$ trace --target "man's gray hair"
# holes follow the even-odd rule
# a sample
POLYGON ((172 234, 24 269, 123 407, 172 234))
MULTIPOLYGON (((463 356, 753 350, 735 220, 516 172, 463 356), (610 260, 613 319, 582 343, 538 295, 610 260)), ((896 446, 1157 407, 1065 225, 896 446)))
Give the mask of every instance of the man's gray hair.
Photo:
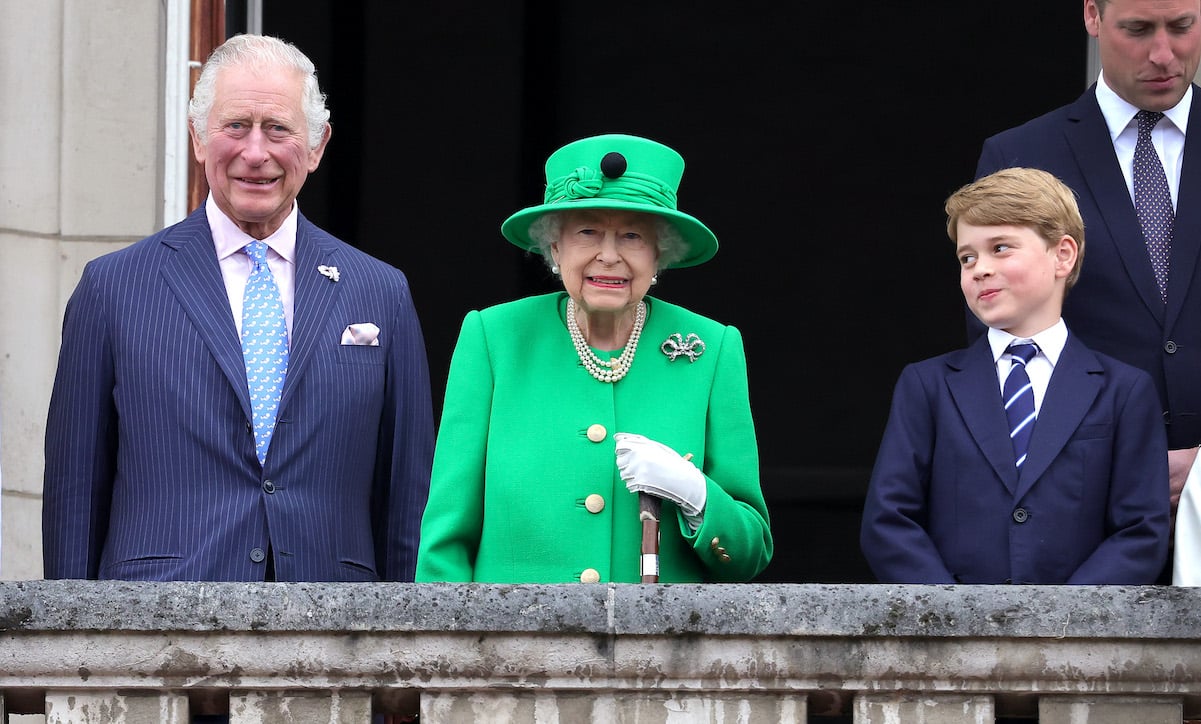
POLYGON ((325 104, 326 96, 320 91, 314 63, 294 45, 275 37, 241 34, 230 38, 215 49, 205 63, 195 86, 188 110, 189 120, 202 143, 208 143, 208 118, 214 102, 216 77, 222 68, 234 66, 263 71, 274 68, 292 69, 304 76, 303 111, 306 119, 309 149, 314 149, 321 143, 330 114, 325 104))

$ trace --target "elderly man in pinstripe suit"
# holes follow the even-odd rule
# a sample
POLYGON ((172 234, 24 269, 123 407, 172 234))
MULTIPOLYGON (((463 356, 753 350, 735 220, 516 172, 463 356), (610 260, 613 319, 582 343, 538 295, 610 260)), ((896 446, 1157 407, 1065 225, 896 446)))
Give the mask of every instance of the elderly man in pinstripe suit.
POLYGON ((419 524, 427 495, 433 436, 429 378, 422 334, 404 274, 321 231, 297 211, 296 197, 308 174, 317 169, 330 135, 329 118, 312 63, 295 46, 264 36, 236 36, 215 50, 202 71, 189 112, 194 152, 204 168, 211 192, 206 204, 177 225, 88 264, 66 310, 62 345, 47 425, 43 526, 45 577, 139 580, 282 581, 412 580, 419 524), (265 342, 254 335, 261 328, 274 329, 265 342))

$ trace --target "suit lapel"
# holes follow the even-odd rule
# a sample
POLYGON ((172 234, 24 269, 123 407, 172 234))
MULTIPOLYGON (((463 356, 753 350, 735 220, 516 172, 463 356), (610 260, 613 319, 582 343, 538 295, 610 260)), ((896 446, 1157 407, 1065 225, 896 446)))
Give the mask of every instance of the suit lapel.
POLYGON ((163 237, 163 243, 176 251, 163 265, 161 273, 212 354, 237 395, 247 419, 252 417, 242 352, 204 207, 202 206, 163 237))
POLYGON ((1015 498, 1023 496, 1047 469, 1078 428, 1100 392, 1104 380, 1103 369, 1095 355, 1070 334, 1054 370, 1034 428, 1027 459, 1022 468, 1015 498))
MULTIPOLYGON (((1082 176, 1096 202, 1102 219, 1142 302, 1162 325, 1165 312, 1128 188, 1116 158, 1108 127, 1097 103, 1094 86, 1072 105, 1068 113, 1068 125, 1065 131, 1065 137, 1080 168, 1082 176)), ((1086 240, 1098 238, 1086 232, 1086 240)))
POLYGON ((1194 85, 1177 199, 1177 205, 1170 260, 1165 328, 1170 331, 1182 309, 1192 283, 1201 250, 1201 209, 1197 204, 1181 201, 1201 198, 1201 161, 1201 141, 1196 140, 1201 133, 1201 96, 1201 89, 1194 85))
POLYGON ((347 283, 345 277, 338 283, 320 273, 317 266, 337 266, 337 246, 330 237, 319 230, 301 214, 297 226, 294 311, 292 336, 288 370, 281 396, 280 409, 284 410, 311 360, 314 352, 321 343, 332 344, 330 340, 321 340, 329 313, 343 285, 347 283))
POLYGON ((999 383, 987 336, 985 334, 966 350, 949 358, 947 363, 951 370, 947 377, 947 383, 951 396, 975 442, 1007 489, 1012 492, 1016 489, 1018 480, 1013 449, 1001 401, 999 383))

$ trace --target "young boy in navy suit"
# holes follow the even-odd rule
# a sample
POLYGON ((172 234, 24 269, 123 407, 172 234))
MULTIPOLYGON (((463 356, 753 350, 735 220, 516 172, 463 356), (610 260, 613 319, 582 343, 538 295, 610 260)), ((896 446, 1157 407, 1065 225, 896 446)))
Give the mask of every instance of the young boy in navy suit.
POLYGON ((994 173, 958 190, 946 201, 947 229, 961 266, 960 283, 968 307, 990 330, 968 348, 906 366, 900 376, 867 494, 861 530, 861 548, 882 583, 1151 584, 1163 568, 1168 550, 1169 502, 1166 442, 1156 391, 1147 373, 1088 349, 1068 331, 1060 315, 1064 297, 1078 276, 1084 249, 1084 227, 1072 191, 1049 173, 1015 167, 994 173))

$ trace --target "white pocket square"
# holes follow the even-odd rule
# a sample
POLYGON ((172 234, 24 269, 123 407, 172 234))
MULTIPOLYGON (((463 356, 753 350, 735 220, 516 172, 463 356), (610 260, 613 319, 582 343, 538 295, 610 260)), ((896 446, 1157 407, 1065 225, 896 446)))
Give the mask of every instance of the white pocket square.
POLYGON ((379 330, 378 326, 372 323, 359 323, 348 325, 342 334, 341 345, 371 346, 379 346, 379 330))

